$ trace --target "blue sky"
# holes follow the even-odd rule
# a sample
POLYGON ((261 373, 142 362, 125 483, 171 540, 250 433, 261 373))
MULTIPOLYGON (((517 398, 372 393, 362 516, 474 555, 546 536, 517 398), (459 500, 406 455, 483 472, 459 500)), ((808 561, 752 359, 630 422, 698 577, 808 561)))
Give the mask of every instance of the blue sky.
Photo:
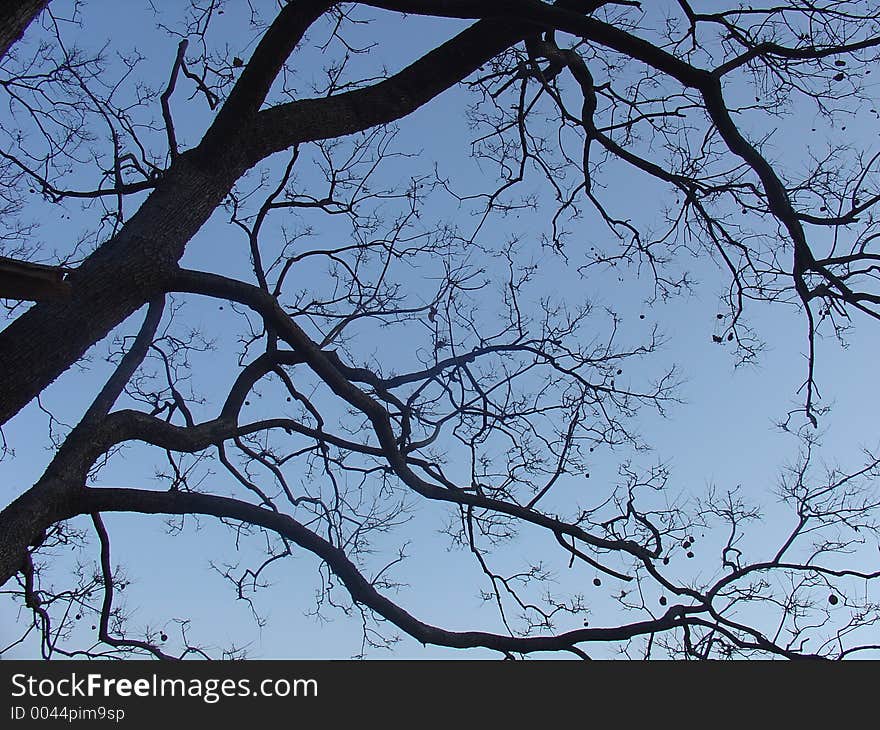
MULTIPOLYGON (((496 218, 481 240, 498 251, 515 235, 521 240, 517 256, 537 264, 539 273, 532 297, 553 294, 574 306, 588 298, 598 311, 610 307, 621 316, 621 337, 633 343, 645 338, 656 324, 667 343, 660 353, 626 368, 623 381, 643 384, 676 363, 684 380, 678 394, 684 402, 670 407, 665 417, 645 411, 635 420, 651 451, 597 453, 588 485, 573 479, 563 485, 565 497, 588 500, 616 481, 619 462, 630 459, 641 469, 665 463, 672 474, 661 500, 689 501, 714 486, 722 490, 738 487, 767 512, 768 519, 754 527, 750 558, 772 548, 789 516, 781 511, 773 491, 779 469, 797 457, 797 441, 772 425, 803 401, 797 392, 806 375, 806 326, 802 313, 790 306, 750 303, 747 316, 766 346, 756 363, 736 368, 731 346, 713 343, 726 278, 715 264, 704 259, 681 260, 698 283, 693 294, 651 303, 652 282, 633 267, 625 270, 595 269, 583 278, 576 270, 588 254, 587 245, 612 246, 610 236, 590 215, 575 223, 566 261, 538 242, 547 215, 496 218)), ((133 632, 140 627, 163 628, 177 641, 176 620, 191 619, 190 637, 211 647, 246 646, 250 657, 346 658, 361 652, 360 618, 326 610, 326 621, 311 616, 321 584, 314 557, 299 552, 267 573, 272 586, 260 592, 255 601, 267 624, 257 626, 246 603, 232 600, 231 590, 209 566, 257 559, 260 539, 243 540, 237 550, 229 531, 212 520, 188 518, 181 534, 169 535, 162 517, 108 515, 114 562, 123 565, 132 582, 123 594, 133 632)), ((406 540, 408 560, 397 568, 400 604, 421 619, 453 629, 499 629, 496 613, 477 595, 486 583, 465 551, 451 549, 439 529, 451 513, 438 505, 420 505, 412 520, 376 546, 391 550, 406 540)), ((820 421, 825 461, 858 464, 861 448, 880 448, 873 415, 880 411, 880 399, 873 384, 879 342, 871 323, 857 315, 847 349, 830 339, 820 340, 816 374, 824 400, 834 408, 820 421)), ((391 161, 381 179, 393 184, 434 167, 466 189, 481 189, 492 172, 469 156, 469 124, 462 112, 469 95, 461 88, 452 90, 400 123, 396 146, 415 157, 391 161)), ((92 0, 84 5, 80 42, 97 48, 109 37, 113 48, 135 47, 149 59, 138 72, 149 85, 163 86, 178 43, 154 27, 156 20, 144 3, 92 0)), ((216 351, 194 358, 194 381, 209 400, 200 415, 210 416, 235 372, 216 363, 233 362, 240 318, 217 302, 192 299, 179 314, 182 326, 202 328, 216 343, 216 351)), ((377 44, 370 62, 394 70, 463 26, 454 21, 394 20, 376 12, 377 22, 359 31, 377 44)), ((50 457, 45 414, 33 403, 4 429, 17 457, 0 463, 0 476, 9 496, 23 491, 38 477, 50 457)), ((243 277, 249 263, 244 238, 217 213, 189 246, 184 265, 243 277)), ((68 423, 74 423, 109 370, 105 358, 110 342, 96 344, 88 370, 73 369, 47 390, 41 402, 68 423)), ((603 198, 610 208, 651 226, 662 203, 658 188, 620 165, 611 165, 603 180, 603 198)), ((838 129, 806 110, 782 120, 770 139, 774 159, 794 170, 806 147, 822 148, 838 129)), ((156 472, 163 457, 133 445, 101 472, 97 484, 163 489, 156 472)), ((550 564, 561 592, 584 593, 590 608, 590 625, 601 625, 609 614, 613 580, 595 590, 592 570, 568 567, 563 555, 550 564)), ((47 259, 68 252, 72 231, 88 225, 94 214, 70 203, 67 220, 56 214, 43 218, 40 233, 47 259)), ((358 344, 389 362, 412 362, 417 355, 405 333, 365 328, 358 344)), ((182 146, 194 143, 210 118, 204 103, 185 101, 190 87, 181 82, 172 104, 182 146)), ((234 53, 246 59, 253 47, 243 5, 230 3, 216 30, 234 53)), ((547 539, 526 530, 495 557, 503 565, 522 565, 547 552, 547 539)), ((439 192, 432 199, 431 214, 466 228, 474 223, 472 211, 439 192)), ((708 534, 695 560, 681 563, 679 569, 692 575, 717 571, 716 535, 708 534)), ((272 234, 311 224, 326 238, 346 236, 343 226, 306 217, 273 221, 272 234)), ((307 89, 309 74, 321 75, 322 56, 306 48, 292 62, 297 84, 307 89)), ((461 656, 403 638, 392 656, 402 658, 461 656)), ((437 261, 401 275, 412 292, 430 291, 437 261)), ((869 114, 847 119, 850 138, 876 136, 876 122, 869 114)), ((28 618, 7 600, 0 607, 0 644, 11 637, 11 618, 28 618)), ((35 656, 36 644, 29 642, 7 653, 6 658, 35 656)), ((286 158, 280 154, 264 168, 276 178, 286 158)), ((482 306, 487 315, 498 303, 490 285, 482 306)), ((121 330, 135 332, 143 313, 138 312, 121 330)), ((499 262, 486 260, 488 279, 499 273, 499 262)), ((179 11, 179 4, 156 3, 166 15, 179 11)), ((229 483, 218 473, 208 477, 205 486, 229 483)), ((301 175, 304 188, 317 173, 306 166, 301 175)), ((546 197, 547 187, 534 182, 537 195, 546 197)), ((64 2, 53 0, 53 8, 61 15, 64 2)), ((595 327, 608 327, 599 316, 595 327)))

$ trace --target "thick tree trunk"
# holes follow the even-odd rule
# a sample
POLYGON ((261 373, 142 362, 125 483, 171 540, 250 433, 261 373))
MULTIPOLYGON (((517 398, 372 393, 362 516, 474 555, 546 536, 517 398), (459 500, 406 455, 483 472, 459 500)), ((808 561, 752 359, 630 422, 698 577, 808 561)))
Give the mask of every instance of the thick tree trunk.
POLYGON ((298 0, 285 6, 263 37, 237 83, 199 147, 178 156, 159 185, 115 238, 105 243, 69 277, 73 292, 68 302, 39 304, 17 319, 0 334, 0 372, 4 373, 0 397, 0 425, 9 419, 83 355, 87 349, 157 293, 191 239, 231 189, 237 178, 269 152, 244 158, 244 143, 252 133, 251 124, 280 68, 310 25, 332 5, 332 0, 298 0))
POLYGON ((71 297, 63 301, 42 303, 19 317, 0 334, 0 370, 3 374, 3 386, 0 390, 0 423, 6 421, 82 356, 90 346, 163 289, 164 281, 174 269, 186 245, 225 197, 244 169, 240 161, 211 156, 198 148, 180 156, 159 185, 116 237, 99 248, 70 277, 71 297))
POLYGON ((0 541, 0 586, 22 568, 28 546, 37 544, 46 526, 56 523, 73 509, 75 493, 56 480, 43 480, 9 505, 0 514, 3 526, 3 537, 0 541))
MULTIPOLYGON (((103 245, 70 278, 73 289, 71 302, 42 304, 23 315, 0 334, 0 371, 6 374, 0 394, 0 425, 10 418, 83 355, 88 348, 159 291, 189 242, 242 173, 266 156, 301 142, 345 135, 402 118, 438 95, 523 36, 529 26, 499 22, 482 22, 472 26, 389 79, 371 87, 326 98, 301 100, 269 108, 251 117, 246 114, 235 116, 232 96, 198 148, 179 156, 163 181, 116 238, 103 245)), ((322 5, 314 0, 315 8, 303 17, 308 21, 322 5)), ((264 42, 269 46, 277 41, 268 33, 264 42)))
MULTIPOLYGON (((116 238, 106 243, 86 260, 70 279, 72 290, 70 298, 63 302, 46 302, 25 313, 0 334, 0 370, 3 374, 3 387, 0 391, 0 411, 3 421, 15 413, 118 324, 163 290, 167 279, 174 271, 186 244, 216 209, 245 169, 232 144, 223 158, 198 149, 181 155, 157 187, 116 238)), ((57 459, 41 481, 0 513, 4 536, 0 542, 0 586, 20 569, 25 550, 47 526, 53 524, 71 509, 95 454, 83 461, 78 457, 74 467, 57 459)), ((64 446, 80 452, 83 438, 71 433, 64 446)))
POLYGON ((0 58, 4 57, 10 47, 22 37, 29 24, 48 6, 50 0, 4 0, 0 5, 0 58))
MULTIPOLYGON (((301 142, 344 135, 401 118, 431 100, 527 33, 529 25, 494 21, 478 23, 392 77, 369 88, 322 99, 296 101, 256 113, 272 78, 308 25, 331 4, 328 0, 306 0, 288 5, 261 42, 246 70, 257 78, 232 94, 199 147, 178 156, 160 183, 116 237, 99 247, 69 278, 72 290, 68 301, 39 303, 0 332, 0 369, 4 379, 0 394, 0 424, 5 423, 111 330, 157 294, 163 293, 187 244, 225 198, 238 178, 249 168, 271 153, 301 142)), ((82 486, 86 471, 51 468, 40 482, 0 513, 4 534, 0 542, 0 586, 19 569, 24 552, 36 535, 66 514, 82 486)), ((76 447, 72 433, 64 446, 76 447)))

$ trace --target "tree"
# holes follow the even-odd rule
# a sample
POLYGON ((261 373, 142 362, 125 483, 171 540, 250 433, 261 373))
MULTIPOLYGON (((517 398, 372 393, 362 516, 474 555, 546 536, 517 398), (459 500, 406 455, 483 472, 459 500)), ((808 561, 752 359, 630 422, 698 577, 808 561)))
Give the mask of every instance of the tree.
POLYGON ((44 262, 34 221, 83 217, 90 227, 47 257, 68 272, 69 296, 12 307, 0 340, 0 416, 5 424, 50 388, 104 372, 91 358, 109 344, 112 369, 69 429, 51 414, 52 461, 0 514, 0 573, 8 591, 27 608, 45 654, 186 656, 202 650, 186 636, 129 629, 117 604, 127 578, 112 562, 108 513, 155 515, 219 518, 239 541, 262 539, 263 556, 245 567, 217 563, 240 597, 249 601, 265 576, 295 554, 311 554, 325 579, 318 606, 361 616, 365 646, 388 646, 397 630, 424 644, 522 654, 563 650, 583 657, 611 643, 634 655, 840 657, 875 647, 870 632, 880 613, 872 597, 879 460, 869 453, 859 468, 818 470, 814 429, 825 411, 816 389, 816 341, 825 331, 844 337, 852 314, 877 319, 877 158, 863 127, 793 168, 775 146, 771 130, 815 117, 837 134, 875 110, 869 74, 878 58, 880 18, 868 0, 721 8, 715 3, 556 0, 410 0, 345 3, 310 0, 237 6, 194 1, 179 20, 171 7, 154 3, 157 27, 178 44, 175 55, 150 59, 122 46, 90 53, 77 6, 28 2, 2 25, 4 257, 44 262), (796 307, 804 323, 806 360, 800 406, 781 425, 802 437, 802 456, 781 479, 778 494, 791 520, 774 522, 776 541, 747 556, 745 528, 761 514, 739 490, 720 489, 687 506, 671 500, 663 463, 646 470, 621 457, 618 482, 581 489, 594 463, 645 448, 632 420, 646 408, 662 412, 676 401, 677 370, 650 371, 662 338, 647 322, 637 343, 615 308, 592 307, 556 281, 620 281, 621 307, 633 307, 629 279, 648 271, 650 305, 695 289, 685 262, 718 262, 728 279, 714 338, 745 364, 760 355, 760 323, 748 317, 761 302, 796 307), (394 573, 407 553, 393 535, 417 508, 437 516, 451 543, 469 552, 487 582, 484 598, 498 607, 499 629, 458 631, 423 622, 396 600, 394 573), (452 94, 471 124, 470 149, 479 166, 461 179, 395 141, 421 115, 452 94), (584 595, 540 593, 560 565, 579 568, 575 581, 621 585, 594 622, 584 595), (141 474, 131 457, 146 451, 166 460, 158 488, 107 486, 106 474, 141 474), (416 24, 446 38, 405 66, 391 31, 416 24), (524 529, 556 547, 517 569, 501 556, 524 529), (218 241, 199 269, 183 263, 200 237, 218 241), (69 546, 93 556, 69 570, 58 553, 69 546), (619 185, 642 192, 646 204, 623 206, 619 185), (78 620, 94 616, 91 642, 83 645, 78 620), (718 542, 692 563, 695 541, 718 542))

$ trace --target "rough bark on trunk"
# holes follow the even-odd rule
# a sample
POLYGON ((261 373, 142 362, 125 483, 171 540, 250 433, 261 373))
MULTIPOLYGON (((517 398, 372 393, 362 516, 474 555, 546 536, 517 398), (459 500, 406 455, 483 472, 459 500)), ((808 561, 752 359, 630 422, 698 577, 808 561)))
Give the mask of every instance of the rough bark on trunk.
POLYGON ((21 38, 29 25, 49 4, 49 0, 5 0, 0 6, 0 58, 4 57, 11 46, 21 38))
MULTIPOLYGON (((239 153, 240 145, 228 144, 223 153, 200 147, 179 156, 161 182, 116 237, 100 247, 70 276, 71 298, 61 302, 45 302, 26 312, 0 333, 0 372, 4 372, 0 400, 0 413, 4 422, 84 354, 87 349, 165 288, 166 280, 175 270, 186 245, 221 202, 245 169, 239 153)), ((71 508, 95 454, 71 467, 61 452, 45 475, 34 487, 6 507, 0 515, 4 538, 0 541, 0 586, 19 570, 22 557, 34 538, 71 508)), ((89 437, 71 433, 64 446, 89 453, 89 437)))
MULTIPOLYGON (((152 298, 164 291, 187 244, 218 207, 241 175, 268 155, 299 143, 349 134, 404 117, 472 73, 478 67, 535 29, 529 24, 494 20, 480 21, 393 76, 370 87, 325 98, 297 100, 258 111, 278 70, 309 25, 333 3, 328 0, 304 0, 286 5, 260 43, 241 78, 199 146, 178 156, 157 186, 116 237, 103 244, 70 275, 71 295, 67 301, 39 303, 0 332, 0 371, 4 375, 0 393, 0 424, 5 423, 108 333, 152 298)), ((28 545, 47 527, 71 512, 90 466, 59 469, 57 459, 39 482, 0 513, 4 534, 0 542, 0 586, 18 570, 28 545)), ((64 444, 89 452, 88 436, 76 439, 72 433, 64 444)))
POLYGON ((235 181, 244 171, 241 164, 218 156, 211 158, 197 149, 180 156, 158 186, 115 238, 103 245, 70 275, 71 297, 64 301, 43 303, 26 312, 0 333, 0 370, 4 373, 0 401, 0 423, 5 422, 83 355, 86 350, 163 288, 164 281, 174 269, 186 245, 228 193, 235 181))

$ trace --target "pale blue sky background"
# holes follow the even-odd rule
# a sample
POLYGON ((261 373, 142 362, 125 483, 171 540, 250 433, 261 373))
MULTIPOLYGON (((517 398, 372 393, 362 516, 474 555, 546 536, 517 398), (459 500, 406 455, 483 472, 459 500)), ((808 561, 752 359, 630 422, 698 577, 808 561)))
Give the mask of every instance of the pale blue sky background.
MULTIPOLYGON (((687 403, 671 407, 666 421, 646 411, 638 420, 640 431, 655 450, 634 458, 643 466, 662 461, 671 467, 670 500, 702 494, 711 483, 724 490, 738 485, 772 517, 755 528, 754 557, 759 557, 765 536, 784 533, 772 491, 780 467, 796 458, 797 442, 771 425, 801 401, 796 392, 805 377, 806 324, 799 311, 781 305, 751 304, 747 314, 768 347, 756 365, 735 369, 731 349, 711 342, 725 278, 707 261, 688 263, 700 284, 695 295, 646 306, 651 283, 629 271, 621 284, 614 272, 581 279, 575 274, 578 252, 571 252, 572 266, 534 246, 542 277, 571 302, 587 296, 597 305, 613 306, 623 317, 623 336, 636 339, 657 322, 669 342, 662 352, 623 375, 635 379, 662 373, 664 363, 677 363, 686 379, 679 393, 687 403)), ((360 652, 360 620, 329 611, 327 623, 309 617, 319 585, 314 557, 300 552, 268 573, 273 586, 256 597, 268 624, 257 628, 245 603, 233 601, 230 587, 208 569, 209 562, 245 561, 258 540, 236 556, 230 532, 212 519, 187 520, 190 528, 176 536, 165 535, 161 517, 107 515, 114 563, 124 565, 132 582, 120 598, 130 609, 132 631, 142 626, 164 627, 175 641, 174 619, 191 619, 190 639, 208 646, 246 645, 252 658, 345 658, 360 652)), ((493 607, 478 600, 485 581, 466 552, 446 550, 448 540, 437 532, 450 512, 439 505, 419 505, 419 515, 388 542, 390 548, 409 538, 408 560, 395 574, 406 584, 395 598, 417 618, 452 629, 499 629, 493 607)), ((847 351, 830 340, 820 342, 817 375, 824 400, 835 406, 822 421, 825 459, 850 464, 859 462, 861 447, 880 447, 875 418, 880 406, 875 381, 878 342, 876 325, 857 315, 847 351)), ((422 154, 415 164, 426 170, 439 159, 441 175, 478 182, 478 172, 468 154, 469 131, 462 110, 468 94, 456 88, 400 123, 399 148, 422 154)), ((111 49, 135 46, 151 60, 140 73, 156 74, 148 83, 164 85, 177 43, 156 29, 151 12, 141 0, 89 0, 83 7, 84 30, 90 47, 112 38, 111 49)), ((18 456, 0 464, 0 479, 8 499, 31 485, 47 463, 46 417, 33 403, 4 429, 18 456)), ((377 45, 376 58, 393 70, 454 32, 460 22, 408 19, 405 31, 378 12, 379 22, 369 28, 377 45)), ((184 264, 240 276, 248 262, 243 237, 215 216, 189 246, 184 264)), ((73 423, 106 375, 107 341, 94 347, 91 370, 72 370, 46 391, 42 403, 73 423)), ((197 375, 202 393, 229 384, 233 372, 212 366, 236 345, 229 308, 219 313, 216 301, 191 301, 184 315, 218 338, 219 351, 206 358, 197 375)), ((604 199, 618 211, 649 221, 656 213, 655 189, 639 177, 617 169, 605 179, 604 199)), ((778 158, 796 161, 806 145, 821 146, 834 130, 810 112, 783 120, 784 127, 773 140, 778 158)), ((133 447, 102 474, 99 483, 163 489, 152 474, 162 458, 133 447)), ((591 570, 568 569, 561 553, 554 565, 561 589, 584 592, 591 606, 590 625, 601 625, 614 581, 594 590, 591 570)), ((183 103, 191 88, 182 78, 173 102, 182 147, 196 142, 207 117, 203 103, 183 103)), ((90 218, 71 203, 71 221, 46 218, 40 231, 45 253, 65 253, 71 230, 90 218)), ((217 30, 229 35, 231 51, 247 59, 252 48, 241 31, 246 28, 244 3, 229 3, 217 30)), ((403 658, 496 656, 488 652, 460 653, 420 644, 404 636, 393 656, 403 658)), ((518 541, 506 547, 507 561, 528 561, 547 541, 526 528, 518 541)), ((591 469, 590 490, 613 483, 620 455, 598 455, 591 469)), ((7 601, 0 605, 0 645, 12 638, 17 607, 7 601)), ((536 223, 521 220, 498 223, 493 235, 500 241, 512 229, 528 235, 540 229, 536 223)), ((876 136, 876 121, 869 117, 848 120, 850 137, 876 136)), ((407 342, 386 340, 380 344, 384 357, 408 357, 407 342)), ((608 242, 608 234, 588 215, 584 234, 608 242)), ((683 564, 683 571, 715 570, 718 557, 704 563, 699 559, 683 564)), ((36 656, 36 645, 31 642, 8 653, 5 658, 36 656)), ((183 3, 156 1, 169 22, 183 3)), ((296 56, 295 68, 320 63, 313 51, 296 56)), ((129 333, 140 324, 141 312, 124 326, 129 333)), ((450 203, 442 215, 461 216, 450 203)), ((63 0, 53 0, 53 8, 62 15, 63 0)), ((703 554, 711 554, 710 535, 703 554)))

